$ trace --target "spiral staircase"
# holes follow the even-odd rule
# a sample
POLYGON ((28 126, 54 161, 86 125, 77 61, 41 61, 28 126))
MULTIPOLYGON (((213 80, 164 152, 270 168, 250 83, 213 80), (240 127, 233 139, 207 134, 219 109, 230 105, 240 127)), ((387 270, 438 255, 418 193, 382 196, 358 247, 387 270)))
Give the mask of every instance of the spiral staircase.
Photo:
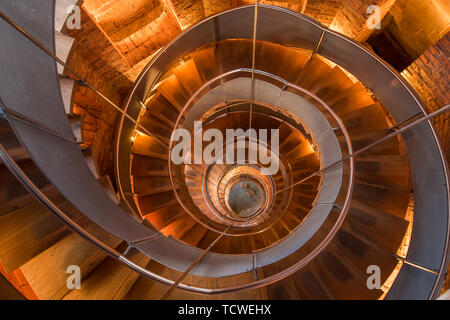
MULTIPOLYGON (((366 48, 307 17, 285 9, 260 4, 233 9, 208 18, 183 32, 153 58, 136 82, 124 109, 109 103, 123 114, 118 131, 115 157, 120 203, 108 179, 99 176, 88 150, 80 149, 82 121, 71 113, 71 97, 76 84, 97 90, 65 66, 74 41, 60 33, 68 14, 60 9, 77 2, 68 0, 43 3, 18 0, 0 4, 0 31, 6 45, 0 52, 2 67, 0 98, 5 120, 1 124, 2 184, 0 214, 0 261, 7 272, 20 269, 38 299, 437 299, 448 268, 449 216, 448 166, 431 119, 447 109, 429 115, 413 91, 398 74, 366 48), (260 148, 280 161, 276 174, 265 174, 269 166, 259 158, 253 163, 223 163, 175 164, 171 159, 174 129, 183 129, 193 135, 188 144, 194 146, 200 132, 195 124, 201 122, 203 131, 213 129, 225 136, 228 129, 267 129, 271 133, 260 148), (66 285, 68 265, 80 266, 82 278, 81 289, 70 290, 66 285), (379 266, 382 288, 368 288, 369 266, 379 266), (279 132, 279 146, 274 143, 274 132, 279 132)), ((213 156, 251 152, 254 145, 234 137, 221 143, 213 156)))

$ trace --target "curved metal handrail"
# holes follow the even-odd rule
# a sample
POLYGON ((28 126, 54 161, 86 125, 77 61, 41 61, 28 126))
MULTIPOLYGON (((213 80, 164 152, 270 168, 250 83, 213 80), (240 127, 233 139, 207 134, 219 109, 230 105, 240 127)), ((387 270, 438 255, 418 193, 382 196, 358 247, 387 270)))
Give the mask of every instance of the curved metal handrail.
MULTIPOLYGON (((240 73, 248 73, 261 75, 279 82, 285 87, 290 87, 305 94, 310 97, 324 108, 334 119, 337 123, 344 137, 349 154, 353 154, 353 149, 350 137, 345 126, 340 118, 331 108, 331 107, 316 95, 305 89, 297 85, 291 83, 277 76, 265 71, 245 68, 239 68, 223 73, 205 82, 187 101, 180 112, 174 126, 174 130, 178 128, 184 117, 184 115, 198 96, 207 88, 219 81, 223 84, 224 78, 240 73)), ((168 169, 172 187, 179 203, 189 214, 196 221, 210 230, 219 233, 223 232, 211 227, 199 219, 193 214, 188 206, 184 204, 184 201, 178 193, 176 186, 177 184, 173 176, 172 167, 171 154, 174 142, 171 140, 169 144, 168 153, 168 169)), ((354 172, 354 162, 353 158, 349 158, 349 165, 350 171, 349 176, 350 182, 348 186, 347 193, 350 193, 353 188, 354 172)), ((341 212, 339 216, 341 220, 344 219, 346 214, 341 212)), ((290 189, 288 186, 287 188, 277 191, 277 193, 290 189)), ((257 232, 262 232, 271 227, 271 225, 265 229, 257 232)), ((347 208, 347 203, 345 202, 342 207, 347 208)), ((258 101, 253 101, 254 103, 258 103, 258 101)), ((351 199, 345 200, 349 202, 351 199)), ((230 236, 234 234, 226 234, 230 236)), ((315 175, 313 174, 309 178, 315 175)))

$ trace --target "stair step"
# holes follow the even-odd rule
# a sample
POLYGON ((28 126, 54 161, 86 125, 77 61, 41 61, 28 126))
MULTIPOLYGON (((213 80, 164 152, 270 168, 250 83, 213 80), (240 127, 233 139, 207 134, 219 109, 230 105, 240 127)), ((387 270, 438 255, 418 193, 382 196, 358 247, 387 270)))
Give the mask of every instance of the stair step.
POLYGON ((353 199, 347 216, 346 223, 348 228, 352 233, 367 237, 374 240, 381 246, 386 248, 391 252, 395 253, 401 244, 408 227, 409 222, 396 216, 390 214, 377 209, 371 206, 367 205, 353 199))
POLYGON ((340 230, 336 236, 336 240, 333 242, 343 258, 350 263, 351 263, 361 271, 364 280, 368 279, 367 268, 371 265, 377 265, 380 269, 381 283, 384 283, 394 270, 398 263, 398 262, 393 256, 393 252, 389 251, 388 249, 378 245, 374 242, 353 233, 349 230, 346 225, 340 230))
POLYGON ((350 134, 352 136, 352 131, 356 130, 365 131, 369 131, 380 130, 390 128, 386 120, 386 114, 382 108, 379 104, 374 104, 345 114, 341 116, 341 118, 350 134))
POLYGON ((216 65, 219 66, 221 73, 222 73, 240 68, 252 68, 252 41, 248 40, 233 40, 235 39, 217 42, 216 41, 215 55, 216 61, 216 65))
POLYGON ((172 190, 168 192, 160 193, 161 194, 141 196, 134 195, 134 197, 142 216, 144 216, 164 207, 170 205, 178 203, 178 202, 172 190))
POLYGON ((83 1, 75 0, 56 0, 55 3, 55 30, 58 32, 64 32, 66 28, 66 22, 70 14, 69 9, 71 6, 79 4, 79 3, 83 1))
POLYGON ((268 246, 273 244, 273 243, 278 241, 279 240, 275 232, 271 227, 264 232, 262 234, 265 239, 265 241, 268 246))
MULTIPOLYGON (((55 31, 55 38, 56 56, 65 63, 68 64, 70 60, 72 52, 74 47, 75 39, 68 36, 62 34, 61 32, 55 31)), ((64 67, 61 64, 57 63, 57 69, 58 75, 65 75, 66 71, 64 67)))
POLYGON ((192 229, 197 222, 187 214, 183 216, 178 218, 173 222, 161 230, 162 233, 166 236, 172 236, 177 238, 181 238, 182 237, 188 232, 192 229))
POLYGON ((185 214, 185 211, 179 203, 175 203, 150 213, 145 216, 146 219, 151 222, 151 223, 156 229, 160 230, 164 228, 174 221, 180 216, 185 214))
POLYGON ((198 244, 204 236, 208 231, 209 230, 199 223, 197 223, 193 228, 182 237, 181 236, 181 240, 193 246, 197 246, 198 244))
POLYGON ((203 82, 207 81, 213 78, 218 75, 218 71, 216 66, 214 48, 209 47, 202 49, 198 50, 192 53, 191 56, 195 63, 197 70, 200 75, 203 82))
MULTIPOLYGON (((109 257, 104 261, 86 278, 82 281, 80 290, 73 290, 69 292, 64 296, 64 300, 119 300, 123 299, 139 277, 139 274, 135 272, 123 264, 110 257, 109 257)), ((140 252, 136 252, 129 257, 135 264, 142 266, 146 266, 151 259, 140 252)))
MULTIPOLYGON (((357 151, 365 147, 386 136, 391 132, 388 130, 374 130, 376 131, 364 132, 351 132, 351 141, 353 146, 353 150, 357 151)), ((358 155, 358 157, 367 157, 383 155, 398 155, 400 150, 399 141, 397 138, 392 138, 374 146, 369 149, 358 155)), ((338 140, 343 143, 346 142, 339 136, 338 140)))
POLYGON ((298 76, 298 72, 304 67, 307 62, 309 58, 308 54, 305 50, 294 48, 285 47, 281 47, 280 52, 278 61, 280 62, 280 66, 277 75, 289 82, 292 83, 296 80, 298 76))
MULTIPOLYGON (((0 185, 0 216, 8 213, 16 207, 22 207, 19 201, 21 199, 28 199, 27 202, 31 199, 27 190, 4 165, 0 165, 0 175, 2 178, 2 182, 0 185)), ((20 162, 21 169, 22 169, 38 188, 48 188, 50 184, 48 180, 34 164, 31 159, 25 159, 20 162)))
POLYGON ((15 148, 21 147, 21 145, 19 141, 14 132, 10 126, 8 122, 0 117, 0 141, 7 150, 15 148))
POLYGON ((293 130, 290 135, 281 142, 279 146, 279 149, 282 154, 286 154, 290 152, 301 144, 306 141, 306 140, 302 134, 297 131, 293 130))
MULTIPOLYGON (((198 247, 202 249, 206 249, 217 237, 218 235, 217 233, 212 231, 208 231, 203 237, 200 242, 199 241, 198 247)), ((216 252, 215 247, 213 247, 211 251, 216 252)))
POLYGON ((297 287, 299 291, 303 292, 307 299, 316 300, 333 300, 338 299, 338 295, 334 291, 328 284, 324 282, 322 278, 314 271, 319 269, 316 262, 312 261, 306 266, 300 270, 292 276, 297 287))
MULTIPOLYGON (((140 277, 133 287, 129 291, 125 299, 138 300, 160 299, 169 287, 169 286, 162 284, 144 277, 140 277)), ((215 296, 194 293, 176 289, 171 294, 169 298, 171 300, 186 300, 190 299, 203 300, 217 299, 221 300, 228 297, 229 299, 236 296, 235 294, 219 295, 213 295, 215 296)), ((168 268, 160 264, 155 261, 151 261, 147 266, 148 269, 167 278, 175 280, 179 278, 181 274, 181 272, 168 268)), ((216 287, 224 284, 222 279, 207 279, 200 277, 195 277, 188 275, 183 282, 194 286, 211 287, 216 287)))
POLYGON ((290 162, 293 171, 295 171, 299 169, 303 169, 307 167, 318 167, 320 166, 320 162, 316 153, 312 153, 296 159, 290 162))
POLYGON ((26 148, 19 146, 21 147, 18 147, 10 149, 7 150, 10 155, 13 159, 14 161, 19 162, 23 160, 29 159, 30 157, 28 153, 25 149, 26 148))
POLYGON ((152 115, 153 117, 157 118, 161 121, 166 122, 172 129, 175 124, 178 116, 178 110, 174 107, 173 107, 171 103, 165 99, 163 95, 158 92, 149 98, 145 103, 148 109, 149 110, 145 112, 144 117, 148 113, 152 115))
MULTIPOLYGON (((145 277, 139 277, 138 279, 128 292, 125 299, 130 300, 159 300, 169 287, 169 286, 160 283, 145 277)), ((151 260, 145 268, 157 274, 163 274, 164 270, 169 269, 164 266, 160 264, 153 260, 151 260)), ((171 279, 176 279, 177 273, 175 275, 171 274, 171 276, 163 275, 171 279)), ((173 295, 169 298, 173 299, 173 295)))
POLYGON ((353 85, 353 82, 341 68, 336 65, 326 76, 326 77, 319 82, 315 84, 315 86, 310 90, 323 100, 327 100, 339 94, 347 89, 353 85))
POLYGON ((149 176, 132 176, 132 181, 131 181, 133 193, 140 195, 148 195, 155 194, 172 190, 172 186, 171 181, 169 177, 163 177, 157 176, 153 177, 149 176))
POLYGON ((75 80, 71 79, 72 78, 62 77, 61 76, 58 78, 62 97, 65 110, 67 115, 73 115, 73 100, 75 89, 75 80))
POLYGON ((370 184, 393 185, 405 188, 407 190, 411 189, 410 182, 410 170, 408 160, 403 157, 397 156, 382 155, 378 156, 358 157, 355 158, 355 169, 357 180, 370 184))
POLYGON ((167 161, 161 159, 143 156, 135 154, 131 158, 131 170, 130 174, 134 176, 160 176, 164 177, 165 176, 169 176, 169 170, 167 161))
POLYGON ((291 202, 289 208, 289 213, 293 214, 295 219, 301 221, 307 216, 311 209, 311 207, 307 207, 299 203, 295 202, 291 202))
POLYGON ((172 132, 172 128, 166 123, 168 122, 164 122, 154 117, 148 112, 146 112, 139 120, 139 124, 141 125, 153 135, 157 137, 158 139, 163 140, 167 145, 171 137, 172 132))
POLYGON ((298 226, 301 221, 300 219, 295 217, 294 215, 289 213, 290 212, 286 212, 282 218, 280 219, 280 223, 288 230, 291 232, 293 230, 298 226))
POLYGON ((369 96, 367 91, 363 84, 357 82, 350 87, 332 97, 329 97, 326 101, 338 115, 343 115, 374 104, 375 103, 371 97, 369 96))
MULTIPOLYGON (((301 298, 306 299, 306 294, 297 286, 293 277, 289 277, 267 286, 266 289, 268 299, 275 300, 296 300, 301 298)), ((271 275, 282 271, 283 269, 278 263, 263 267, 261 277, 266 277, 271 275)))
POLYGON ((160 143, 153 138, 147 135, 143 134, 138 134, 135 139, 133 143, 131 152, 135 154, 152 157, 168 161, 168 153, 167 149, 163 147, 160 143))
POLYGON ((262 41, 257 41, 256 45, 255 64, 255 69, 262 70, 275 75, 278 75, 281 68, 280 50, 282 50, 281 46, 273 43, 262 41))
POLYGON ((203 82, 199 73, 196 66, 194 61, 190 59, 182 62, 176 67, 172 69, 172 71, 185 91, 190 96, 194 95, 197 90, 201 87, 203 82))
MULTIPOLYGON (((26 192, 25 188, 25 193, 22 195, 13 198, 9 200, 2 201, 0 208, 0 216, 6 215, 12 212, 29 206, 38 203, 38 200, 31 194, 26 192)), ((53 185, 49 184, 40 188, 41 192, 43 192, 46 197, 52 198, 60 194, 58 190, 57 190, 53 185)))
POLYGON ((188 95, 179 81, 174 74, 166 79, 160 84, 158 88, 158 92, 162 94, 166 100, 168 100, 171 104, 174 107, 180 112, 181 112, 185 104, 188 100, 189 96, 188 95))
POLYGON ((403 219, 406 213, 409 201, 409 192, 402 190, 397 190, 393 188, 384 188, 374 185, 369 185, 357 182, 354 184, 353 199, 365 204, 403 219))
POLYGON ((323 79, 325 79, 331 70, 331 67, 319 58, 316 56, 311 57, 300 72, 298 78, 294 83, 301 87, 308 90, 312 88, 323 79))
MULTIPOLYGON (((26 278, 39 298, 43 300, 53 299, 56 300, 62 299, 69 291, 67 284, 68 273, 66 273, 68 267, 73 265, 79 267, 82 280, 88 276, 108 255, 74 233, 71 233, 45 250, 22 266, 21 268, 26 278)), ((88 232, 93 234, 101 241, 114 248, 116 248, 122 241, 102 229, 93 223, 84 219, 81 225, 88 232)))
POLYGON ((281 223, 277 222, 278 223, 275 223, 273 227, 272 227, 278 239, 282 239, 289 235, 290 231, 281 223))
POLYGON ((315 192, 308 192, 303 190, 297 189, 297 186, 293 188, 293 194, 294 196, 297 195, 313 200, 317 197, 317 193, 315 192))
POLYGON ((294 203, 298 204, 300 208, 302 208, 307 211, 311 210, 313 204, 314 198, 310 197, 306 197, 300 194, 293 194, 292 199, 291 197, 291 202, 294 203))
POLYGON ((371 290, 367 288, 366 283, 367 275, 364 270, 358 268, 346 259, 350 257, 343 257, 343 253, 332 244, 330 244, 315 260, 319 268, 314 271, 334 290, 340 299, 377 299, 382 294, 382 290, 371 290))
MULTIPOLYGON (((10 272, 18 268, 37 255, 67 235, 69 231, 61 221, 42 204, 38 203, 15 211, 0 217, 0 258, 6 271, 10 272)), ((61 196, 57 196, 56 198, 52 199, 56 205, 74 220, 80 219, 81 214, 72 207, 70 203, 61 196)))

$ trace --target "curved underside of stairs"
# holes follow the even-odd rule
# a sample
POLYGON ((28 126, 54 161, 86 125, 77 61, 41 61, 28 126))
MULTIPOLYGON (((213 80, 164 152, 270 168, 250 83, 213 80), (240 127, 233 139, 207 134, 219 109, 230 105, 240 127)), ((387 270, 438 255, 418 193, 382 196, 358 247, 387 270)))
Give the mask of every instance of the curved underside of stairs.
MULTIPOLYGON (((400 76, 373 54, 354 41, 329 30, 308 17, 280 8, 259 4, 257 40, 252 41, 254 6, 241 7, 213 16, 188 29, 152 59, 142 73, 130 95, 118 133, 116 160, 117 178, 123 202, 119 208, 116 197, 105 192, 106 183, 87 159, 89 151, 82 150, 82 121, 71 113, 71 97, 75 83, 52 59, 1 19, 0 32, 9 50, 0 50, 2 69, 0 97, 8 122, 2 129, 8 142, 1 142, 11 156, 6 161, 20 179, 46 206, 34 202, 25 189, 1 187, 0 260, 8 272, 20 268, 39 299, 159 299, 196 260, 196 264, 169 298, 178 299, 214 298, 249 299, 379 299, 435 298, 438 293, 447 262, 448 232, 448 168, 431 121, 426 121, 353 157, 353 153, 379 140, 414 118, 426 113, 420 101, 400 76), (204 130, 253 129, 278 130, 280 169, 275 175, 264 175, 264 165, 213 164, 175 165, 170 161, 171 135, 176 127, 194 133, 194 121, 201 121, 204 130), (71 291, 65 286, 67 264, 81 266, 84 289, 71 291), (379 265, 384 290, 366 288, 367 266, 379 265), (244 192, 252 206, 246 214, 236 209, 233 192, 244 192), (401 258, 425 269, 420 269, 395 257, 409 243, 407 255, 401 258), (69 232, 51 211, 68 223, 78 235, 69 232), (414 205, 413 224, 409 215, 414 205)), ((53 1, 43 5, 20 0, 0 5, 0 10, 66 62, 74 41, 62 35, 53 17, 53 1), (26 14, 32 9, 40 14, 26 14)), ((10 185, 19 184, 5 167, 1 167, 10 185)), ((252 147, 245 143, 240 149, 248 152, 252 147)), ((266 148, 272 150, 272 142, 268 138, 266 148)))

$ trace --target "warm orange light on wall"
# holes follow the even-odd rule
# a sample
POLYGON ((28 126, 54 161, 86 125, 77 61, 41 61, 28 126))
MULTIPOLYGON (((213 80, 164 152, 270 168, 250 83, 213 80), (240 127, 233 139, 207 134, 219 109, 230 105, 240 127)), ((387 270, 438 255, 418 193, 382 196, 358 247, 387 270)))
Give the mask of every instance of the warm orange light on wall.
POLYGON ((308 143, 308 149, 310 153, 314 153, 315 151, 314 147, 313 146, 313 145, 308 143))

